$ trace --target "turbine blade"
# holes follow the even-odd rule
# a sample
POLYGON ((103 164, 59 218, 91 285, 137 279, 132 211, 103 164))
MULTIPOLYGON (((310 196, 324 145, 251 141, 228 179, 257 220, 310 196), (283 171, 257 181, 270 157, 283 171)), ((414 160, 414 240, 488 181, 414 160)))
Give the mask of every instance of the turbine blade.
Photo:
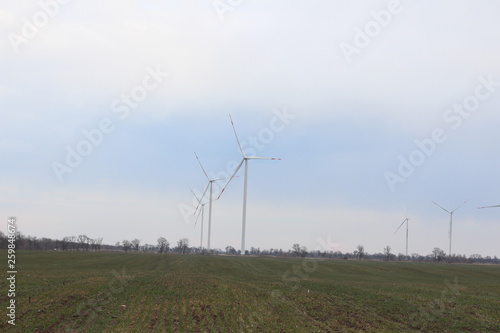
MULTIPOLYGON (((214 182, 227 179, 229 179, 232 177, 221 177, 223 178, 218 178, 210 180, 210 181, 214 182)), ((237 178, 240 176, 234 176, 237 178)))
POLYGON ((432 201, 435 205, 439 207, 445 211, 449 213, 452 213, 438 204, 436 202, 432 201))
POLYGON ((493 205, 495 206, 490 206, 478 207, 478 209, 491 208, 493 208, 500 207, 500 205, 493 205))
POLYGON ((246 159, 242 159, 242 160, 229 180, 226 184, 217 198, 217 200, 219 199, 224 192, 225 190, 232 180, 236 175, 238 171, 239 171, 245 160, 246 159))
POLYGON ((403 208, 405 214, 405 218, 408 218, 406 209, 403 202, 401 202, 401 204, 403 208))
POLYGON ((458 209, 464 205, 470 200, 468 199, 465 201, 453 210, 452 212, 456 211, 458 209))
POLYGON ((232 127, 238 144, 240 151, 243 157, 244 159, 245 157, 245 156, 239 139, 236 132, 233 120, 232 119, 231 115, 229 115, 231 122, 232 127))
POLYGON ((208 182, 208 183, 205 190, 202 195, 200 199, 196 208, 195 213, 197 212, 201 204, 201 202, 205 196, 210 186, 210 182, 208 182))
POLYGON ((192 188, 189 188, 192 193, 198 201, 199 203, 200 199, 195 193, 192 188))
POLYGON ((194 228, 196 228, 197 222, 198 221, 200 216, 202 212, 202 211, 201 209, 198 213, 197 217, 195 221, 194 228))
POLYGON ((275 158, 259 157, 254 156, 252 157, 246 157, 246 159, 251 160, 251 159, 264 160, 281 160, 281 158, 275 158))
POLYGON ((396 230, 394 234, 398 233, 397 232, 401 227, 401 225, 402 227, 404 223, 407 222, 408 219, 405 219, 401 224, 396 230))
POLYGON ((195 153, 196 158, 198 161, 202 169, 208 180, 210 180, 208 173, 207 173, 202 164, 199 158, 196 153, 195 151, 194 155, 195 153))

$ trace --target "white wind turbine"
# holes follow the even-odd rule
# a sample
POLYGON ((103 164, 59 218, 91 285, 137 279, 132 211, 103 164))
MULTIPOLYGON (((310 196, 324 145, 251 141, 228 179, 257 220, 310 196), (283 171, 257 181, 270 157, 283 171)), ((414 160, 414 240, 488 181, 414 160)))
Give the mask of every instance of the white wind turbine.
POLYGON ((403 204, 403 208, 405 212, 405 219, 397 229, 394 234, 396 234, 403 224, 406 223, 406 256, 408 256, 408 227, 409 219, 407 215, 406 209, 405 208, 403 204))
POLYGON ((198 161, 202 169, 208 180, 208 183, 206 188, 203 194, 199 200, 198 207, 197 205, 196 211, 197 211, 201 204, 201 202, 205 196, 207 191, 210 190, 210 194, 208 203, 209 205, 209 213, 208 234, 207 249, 209 250, 211 249, 210 244, 211 246, 210 240, 211 242, 211 227, 212 213, 213 191, 213 183, 228 178, 219 178, 211 179, 202 164, 196 153, 195 154, 196 158, 198 161))
MULTIPOLYGON (((204 218, 204 210, 207 203, 208 205, 208 202, 202 203, 201 204, 202 198, 198 198, 198 197, 192 189, 190 187, 190 189, 192 193, 198 201, 198 205, 201 205, 201 207, 200 211, 197 216, 194 227, 196 227, 197 222, 201 214, 201 231, 200 248, 202 248, 203 238, 204 218)), ((196 210, 195 213, 193 214, 196 214, 196 210)))
POLYGON ((239 171, 243 164, 245 164, 245 172, 243 200, 242 226, 241 255, 245 255, 245 238, 246 220, 247 198, 248 176, 248 161, 256 159, 259 160, 282 160, 279 158, 270 158, 251 156, 246 156, 243 150, 239 139, 237 135, 233 121, 231 115, 229 115, 231 122, 232 127, 242 156, 242 160, 229 180, 225 186, 222 190, 218 198, 222 195, 226 188, 239 171))
POLYGON ((454 209, 455 210, 450 211, 444 208, 438 204, 436 202, 432 201, 434 204, 450 214, 450 218, 449 237, 449 256, 451 257, 452 236, 452 221, 453 213, 462 206, 470 200, 466 200, 460 205, 454 209))

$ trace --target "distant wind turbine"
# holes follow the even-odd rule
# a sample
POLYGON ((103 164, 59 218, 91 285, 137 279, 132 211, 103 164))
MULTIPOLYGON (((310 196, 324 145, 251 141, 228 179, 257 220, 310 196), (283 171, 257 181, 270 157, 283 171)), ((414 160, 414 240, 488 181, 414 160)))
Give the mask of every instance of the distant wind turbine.
POLYGON ((194 153, 202 169, 208 180, 208 183, 203 194, 199 200, 198 205, 196 209, 197 211, 201 204, 201 202, 205 196, 207 191, 210 190, 210 194, 208 203, 209 205, 209 213, 208 234, 207 248, 210 252, 211 246, 211 229, 212 213, 213 191, 213 183, 228 178, 219 178, 211 179, 202 164, 196 153, 194 153))
POLYGON ((401 227, 405 222, 406 224, 406 256, 408 256, 408 227, 409 219, 407 215, 406 210, 403 204, 403 208, 405 212, 405 219, 397 229, 394 234, 398 233, 397 232, 401 227))
MULTIPOLYGON (((204 213, 205 207, 208 203, 209 202, 201 203, 202 199, 197 196, 194 191, 190 188, 190 189, 192 193, 198 201, 199 205, 201 205, 201 208, 197 215, 197 217, 195 221, 195 226, 193 227, 196 227, 196 225, 201 214, 201 233, 200 244, 200 248, 203 248, 203 239, 204 219, 204 213)), ((196 214, 196 210, 195 213, 193 214, 196 214)))
POLYGON ((500 205, 496 205, 492 206, 488 206, 480 207, 477 209, 492 208, 500 207, 500 205))
POLYGON ((454 209, 455 210, 450 211, 444 208, 438 204, 436 202, 432 201, 434 204, 450 214, 450 218, 449 237, 449 256, 451 257, 452 236, 452 221, 453 213, 462 206, 470 200, 466 200, 460 205, 454 209))
POLYGON ((219 198, 224 192, 226 188, 239 171, 243 164, 245 164, 245 174, 244 185, 243 202, 242 225, 241 255, 245 255, 245 238, 246 220, 247 198, 248 176, 248 161, 256 159, 259 160, 282 160, 279 158, 270 158, 251 156, 246 156, 243 150, 235 129, 234 123, 232 119, 231 115, 229 115, 231 122, 232 127, 237 141, 238 146, 242 155, 242 160, 229 180, 225 186, 220 193, 219 198))

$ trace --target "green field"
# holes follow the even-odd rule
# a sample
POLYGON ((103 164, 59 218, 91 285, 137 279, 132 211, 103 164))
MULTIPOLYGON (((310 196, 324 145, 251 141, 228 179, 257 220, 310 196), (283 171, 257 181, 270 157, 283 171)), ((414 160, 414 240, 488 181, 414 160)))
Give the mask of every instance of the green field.
MULTIPOLYGON (((500 266, 356 261, 184 255, 64 252, 25 252, 17 253, 16 327, 7 324, 6 310, 8 285, 5 278, 1 283, 2 322, 0 331, 25 332, 500 332, 500 266)), ((6 259, 6 251, 0 251, 1 255, 6 259)))

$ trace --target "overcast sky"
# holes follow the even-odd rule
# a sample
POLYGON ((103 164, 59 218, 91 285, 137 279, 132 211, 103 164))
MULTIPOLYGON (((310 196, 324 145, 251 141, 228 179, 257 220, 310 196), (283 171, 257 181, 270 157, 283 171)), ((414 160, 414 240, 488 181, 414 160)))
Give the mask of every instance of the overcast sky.
MULTIPOLYGON (((246 154, 283 158, 279 161, 252 161, 249 166, 247 247, 290 249, 295 242, 313 249, 352 252, 361 243, 369 253, 381 252, 389 244, 395 254, 406 251, 404 229, 393 235, 406 216, 400 202, 404 202, 410 220, 409 253, 429 254, 435 246, 448 251, 449 215, 432 203, 431 199, 450 210, 471 199, 453 215, 453 253, 500 256, 500 208, 476 209, 481 206, 500 205, 500 115, 500 3, 496 1, 329 1, 323 0, 183 1, 20 1, 6 0, 0 6, 0 190, 1 231, 6 232, 7 217, 16 216, 20 231, 33 236, 57 238, 81 234, 103 238, 106 244, 136 238, 153 245, 161 235, 173 244, 186 236, 195 247, 200 245, 200 225, 195 225, 193 198, 190 187, 201 193, 207 181, 195 158, 195 150, 212 177, 229 175, 241 158, 229 118, 231 113, 246 154)), ((242 172, 213 206, 212 248, 240 247, 243 181, 242 172)))

